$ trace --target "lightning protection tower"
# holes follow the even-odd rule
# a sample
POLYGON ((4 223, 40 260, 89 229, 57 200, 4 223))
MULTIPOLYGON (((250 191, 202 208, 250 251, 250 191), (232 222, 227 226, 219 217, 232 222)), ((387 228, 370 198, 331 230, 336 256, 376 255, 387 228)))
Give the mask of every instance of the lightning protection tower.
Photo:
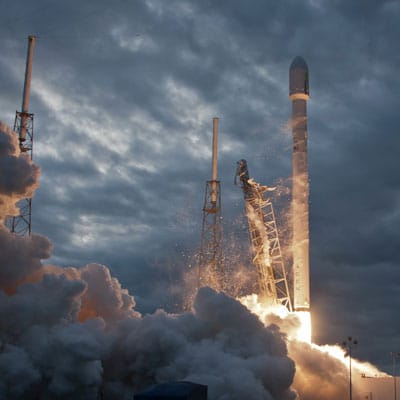
POLYGON ((223 290, 224 286, 224 272, 222 246, 222 226, 221 203, 221 191, 220 182, 217 178, 217 159, 218 137, 218 128, 219 118, 213 118, 212 166, 212 179, 206 182, 205 196, 204 200, 201 245, 199 256, 198 271, 198 287, 209 286, 217 290, 223 290))
POLYGON ((281 304, 287 307, 290 312, 292 308, 286 274, 282 257, 278 233, 273 206, 270 198, 265 196, 265 192, 274 190, 275 189, 260 185, 252 179, 249 179, 249 174, 246 160, 242 159, 238 163, 236 174, 241 182, 245 200, 245 207, 253 256, 253 263, 257 272, 259 291, 259 296, 261 301, 268 304, 281 304))
MULTIPOLYGON (((22 111, 16 111, 14 127, 14 131, 18 133, 19 139, 20 149, 22 153, 26 153, 31 160, 33 156, 33 127, 34 115, 29 112, 30 91, 32 70, 33 56, 35 41, 35 36, 28 36, 28 45, 23 96, 22 107, 22 111)), ((31 235, 32 207, 32 201, 31 197, 26 199, 22 199, 18 204, 20 211, 20 215, 9 219, 8 224, 11 232, 24 236, 31 235)))

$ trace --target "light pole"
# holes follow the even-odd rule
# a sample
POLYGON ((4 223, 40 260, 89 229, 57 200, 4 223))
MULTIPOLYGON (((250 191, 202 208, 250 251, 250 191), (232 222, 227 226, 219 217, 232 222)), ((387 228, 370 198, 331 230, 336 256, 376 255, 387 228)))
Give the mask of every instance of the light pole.
POLYGON ((394 400, 397 400, 397 396, 396 379, 396 360, 400 355, 400 353, 398 352, 392 352, 390 353, 392 358, 393 364, 393 373, 394 391, 394 400))
POLYGON ((355 344, 356 346, 358 342, 350 336, 346 340, 342 342, 343 347, 347 350, 345 356, 349 355, 349 399, 352 400, 352 369, 351 365, 352 357, 352 349, 355 344))

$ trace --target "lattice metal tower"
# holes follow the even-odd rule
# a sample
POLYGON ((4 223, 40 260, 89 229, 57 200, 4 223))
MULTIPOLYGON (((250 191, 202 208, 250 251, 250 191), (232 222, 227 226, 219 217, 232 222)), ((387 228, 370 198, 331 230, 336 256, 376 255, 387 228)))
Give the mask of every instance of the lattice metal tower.
MULTIPOLYGON (((28 47, 26 65, 24 86, 22 106, 22 111, 17 111, 15 116, 14 131, 18 133, 21 152, 26 153, 31 160, 33 156, 33 151, 34 115, 29 112, 30 90, 32 70, 33 55, 35 42, 35 36, 28 36, 28 47)), ((11 232, 24 236, 31 234, 32 216, 32 198, 21 200, 18 204, 20 211, 20 215, 15 217, 11 217, 7 222, 11 232)))
POLYGON ((224 290, 224 273, 222 243, 222 225, 221 202, 221 190, 220 181, 217 180, 217 159, 218 137, 218 128, 219 118, 213 118, 213 135, 212 158, 212 179, 206 182, 205 196, 204 200, 201 245, 199 256, 198 273, 198 287, 209 286, 217 290, 224 290))
POLYGON ((258 278, 259 294, 261 301, 270 304, 281 304, 287 307, 289 311, 292 311, 292 307, 284 264, 282 257, 278 233, 273 206, 270 197, 265 197, 265 193, 275 189, 260 185, 253 180, 249 178, 246 160, 242 159, 238 163, 236 174, 241 182, 245 200, 245 207, 253 256, 253 263, 256 269, 258 278))

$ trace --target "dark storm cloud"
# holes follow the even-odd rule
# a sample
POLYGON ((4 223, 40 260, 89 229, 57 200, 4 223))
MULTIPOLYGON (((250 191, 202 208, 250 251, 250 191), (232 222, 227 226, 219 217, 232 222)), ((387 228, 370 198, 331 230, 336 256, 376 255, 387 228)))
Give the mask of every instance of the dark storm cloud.
MULTIPOLYGON (((289 188, 291 168, 291 133, 286 127, 291 111, 288 97, 288 69, 293 56, 302 55, 310 67, 309 131, 312 295, 315 318, 315 334, 319 342, 340 342, 351 333, 359 337, 359 357, 388 365, 388 352, 400 346, 396 338, 396 310, 400 305, 396 283, 400 278, 397 228, 400 223, 398 158, 399 94, 397 39, 399 35, 400 4, 394 1, 253 1, 250 6, 240 1, 114 1, 53 3, 43 0, 33 3, 13 2, 1 17, 0 97, 1 119, 11 124, 21 101, 27 34, 38 34, 33 71, 31 111, 35 113, 35 159, 42 169, 42 185, 34 201, 33 230, 49 236, 55 247, 53 260, 65 265, 83 265, 91 261, 106 263, 126 282, 147 310, 168 302, 170 285, 184 275, 185 266, 199 245, 204 182, 210 178, 211 118, 220 116, 220 141, 219 176, 222 182, 226 237, 246 243, 248 233, 239 226, 239 213, 243 213, 242 192, 232 184, 237 159, 247 158, 251 175, 264 185, 282 181, 289 188), (379 325, 379 338, 373 341, 368 332, 379 325), (331 317, 336 321, 325 329, 331 317)), ((287 210, 288 195, 277 198, 277 209, 287 210)))

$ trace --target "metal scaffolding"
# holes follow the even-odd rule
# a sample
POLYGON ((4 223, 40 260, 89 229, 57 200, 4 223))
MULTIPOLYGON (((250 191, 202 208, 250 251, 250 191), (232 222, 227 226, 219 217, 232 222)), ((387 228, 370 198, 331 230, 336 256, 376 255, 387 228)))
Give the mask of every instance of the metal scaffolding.
POLYGON ((203 217, 201 241, 201 248, 199 256, 198 287, 209 286, 217 290, 222 290, 224 286, 223 279, 224 274, 223 267, 222 234, 221 196, 220 181, 207 181, 206 185, 203 212, 203 217), (214 191, 213 186, 215 186, 216 196, 217 202, 211 201, 214 191))
POLYGON ((213 141, 212 164, 212 180, 207 181, 206 185, 203 212, 202 232, 201 239, 201 246, 199 255, 198 272, 198 287, 209 286, 217 290, 224 290, 224 273, 222 243, 222 233, 221 192, 220 181, 217 180, 217 154, 218 132, 218 118, 213 118, 213 141))
MULTIPOLYGON (((27 153, 32 161, 33 155, 33 123, 34 115, 29 113, 30 91, 32 71, 33 57, 35 42, 35 36, 28 36, 28 46, 26 64, 24 86, 23 93, 22 108, 21 112, 16 112, 14 127, 14 131, 18 133, 21 153, 27 153)), ((20 209, 20 213, 18 216, 9 218, 7 222, 6 222, 11 232, 24 236, 31 235, 32 213, 32 199, 29 198, 19 201, 17 205, 20 209)))
MULTIPOLYGON (((17 205, 20 211, 19 215, 8 219, 7 224, 11 232, 23 236, 31 235, 32 215, 32 198, 27 198, 19 201, 17 205)), ((21 128, 23 125, 26 135, 25 140, 20 142, 20 148, 21 152, 26 153, 32 161, 33 155, 33 139, 34 115, 30 113, 18 112, 17 110, 15 119, 14 128, 14 132, 21 132, 21 128)))
POLYGON ((276 221, 273 206, 270 198, 265 196, 265 193, 274 189, 265 186, 261 186, 249 177, 246 160, 239 160, 236 175, 241 182, 244 194, 246 215, 249 228, 249 233, 253 256, 253 263, 256 269, 258 278, 259 294, 262 301, 272 304, 281 304, 287 307, 289 311, 292 311, 292 307, 284 264, 282 257, 276 221))

